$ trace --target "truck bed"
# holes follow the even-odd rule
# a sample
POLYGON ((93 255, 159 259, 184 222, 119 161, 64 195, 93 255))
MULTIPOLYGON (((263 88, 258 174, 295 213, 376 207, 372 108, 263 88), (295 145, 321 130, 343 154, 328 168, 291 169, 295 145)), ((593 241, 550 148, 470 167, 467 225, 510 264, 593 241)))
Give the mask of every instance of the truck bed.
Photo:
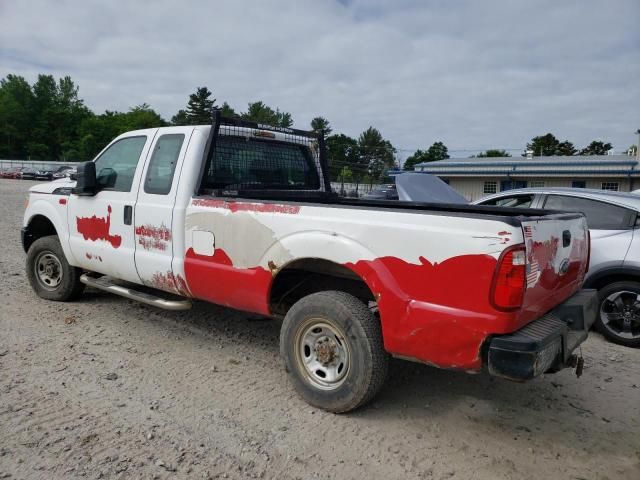
MULTIPOLYGON (((209 194, 202 195, 197 198, 210 198, 223 199, 229 201, 259 201, 265 203, 290 204, 301 206, 317 206, 355 208, 434 214, 443 214, 455 216, 474 218, 489 218, 502 221, 517 226, 524 219, 547 217, 570 219, 579 218, 580 214, 543 209, 529 208, 517 208, 482 205, 465 205, 450 203, 434 203, 387 200, 356 199, 318 192, 312 193, 308 192, 256 191, 246 191, 239 195, 220 196, 209 194)), ((216 192, 223 194, 227 192, 216 192)))

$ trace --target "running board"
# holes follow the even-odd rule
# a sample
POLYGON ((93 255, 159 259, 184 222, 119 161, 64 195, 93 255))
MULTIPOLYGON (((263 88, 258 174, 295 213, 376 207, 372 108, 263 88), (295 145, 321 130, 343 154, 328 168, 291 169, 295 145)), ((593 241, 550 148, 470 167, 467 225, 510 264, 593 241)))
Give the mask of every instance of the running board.
POLYGON ((167 300, 151 294, 134 290, 115 283, 106 276, 98 277, 93 277, 87 274, 83 274, 80 278, 81 283, 111 293, 142 303, 163 309, 177 311, 190 309, 192 306, 191 300, 167 300))

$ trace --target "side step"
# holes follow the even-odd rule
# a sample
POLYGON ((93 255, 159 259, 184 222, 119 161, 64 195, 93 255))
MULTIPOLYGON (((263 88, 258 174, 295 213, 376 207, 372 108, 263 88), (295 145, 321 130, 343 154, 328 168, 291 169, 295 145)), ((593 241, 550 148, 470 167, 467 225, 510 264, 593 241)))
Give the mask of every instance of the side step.
POLYGON ((89 286, 108 292, 142 303, 167 310, 177 311, 190 309, 192 306, 191 300, 168 300, 148 293, 137 291, 115 283, 107 276, 97 277, 93 277, 87 274, 83 274, 80 278, 81 282, 89 286))

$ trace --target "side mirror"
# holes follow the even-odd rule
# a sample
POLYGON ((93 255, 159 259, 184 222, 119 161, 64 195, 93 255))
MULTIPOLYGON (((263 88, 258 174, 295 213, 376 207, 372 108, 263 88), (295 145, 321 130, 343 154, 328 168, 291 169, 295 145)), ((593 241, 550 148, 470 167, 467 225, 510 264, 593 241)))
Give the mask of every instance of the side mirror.
POLYGON ((90 161, 78 165, 76 176, 76 187, 72 188, 72 193, 79 196, 94 196, 97 192, 97 187, 96 176, 95 163, 90 161))

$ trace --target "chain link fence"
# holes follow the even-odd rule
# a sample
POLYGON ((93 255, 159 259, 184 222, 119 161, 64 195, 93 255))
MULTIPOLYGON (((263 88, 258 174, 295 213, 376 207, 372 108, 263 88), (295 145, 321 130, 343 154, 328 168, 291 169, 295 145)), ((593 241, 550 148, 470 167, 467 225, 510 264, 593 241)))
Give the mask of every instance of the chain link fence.
POLYGON ((70 166, 74 167, 78 165, 78 162, 47 161, 40 160, 36 161, 26 160, 18 160, 0 159, 0 171, 16 169, 17 168, 31 168, 37 170, 56 170, 62 166, 70 166))

